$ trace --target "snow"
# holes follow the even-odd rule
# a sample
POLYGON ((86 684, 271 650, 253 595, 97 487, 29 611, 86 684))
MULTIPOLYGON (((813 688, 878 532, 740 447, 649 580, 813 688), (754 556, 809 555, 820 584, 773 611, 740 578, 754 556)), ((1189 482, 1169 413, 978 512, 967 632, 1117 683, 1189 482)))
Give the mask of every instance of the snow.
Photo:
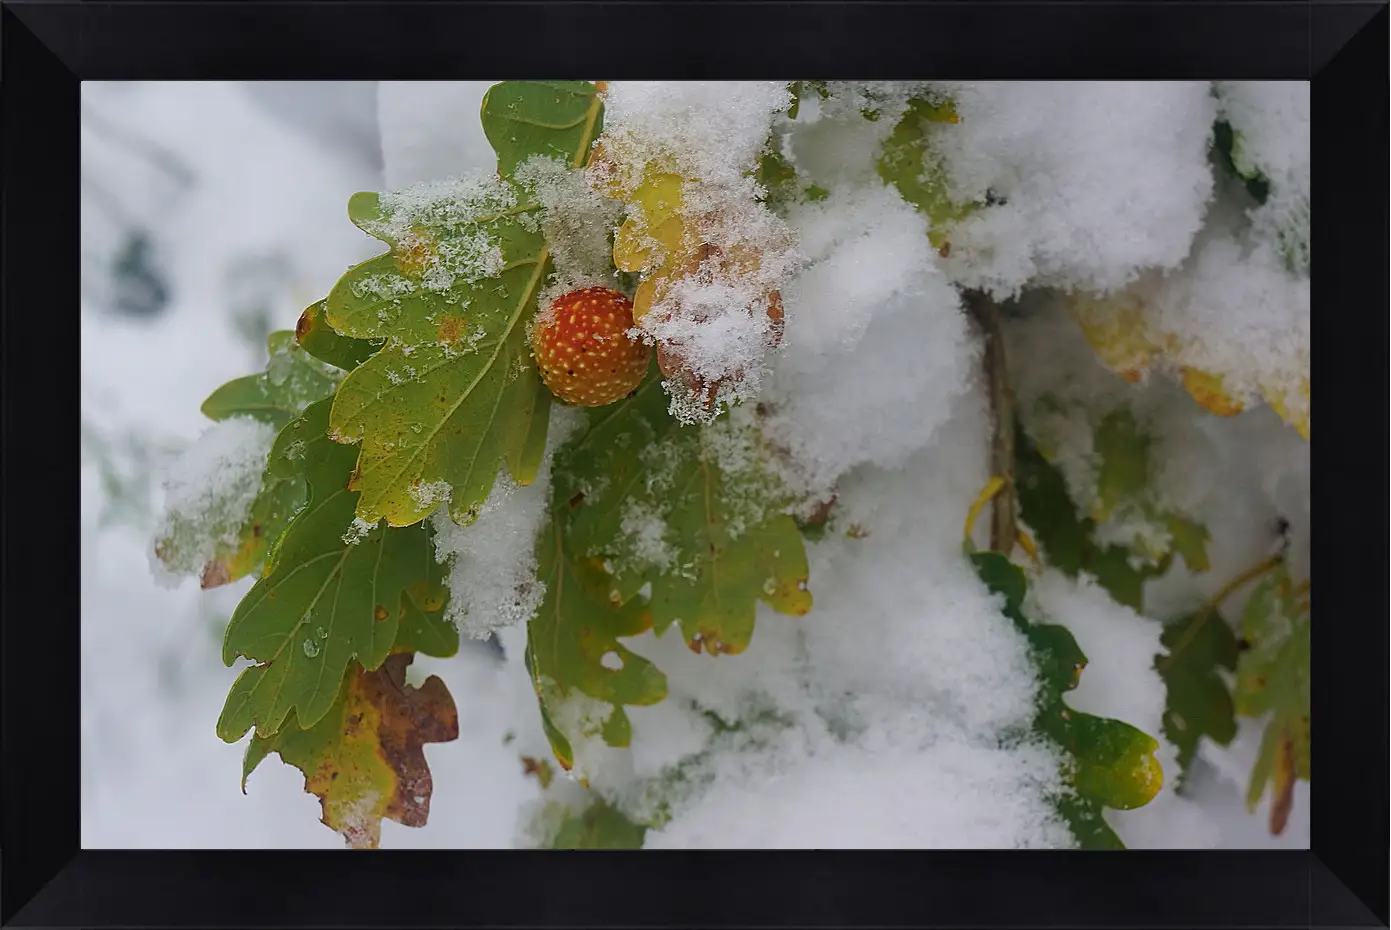
POLYGON ((951 131, 937 134, 951 192, 956 202, 984 201, 988 190, 1005 203, 987 207, 953 228, 950 264, 955 281, 1008 297, 1026 282, 1105 292, 1125 286, 1144 268, 1173 268, 1186 257, 1213 187, 1207 152, 1217 107, 1207 82, 1095 82, 1035 82, 945 84, 936 88, 952 97, 961 121, 951 131))
POLYGON ((536 578, 536 542, 550 508, 550 457, 585 422, 579 410, 556 404, 551 406, 545 462, 533 482, 521 488, 503 468, 474 522, 466 527, 453 523, 444 507, 432 517, 436 532, 435 544, 438 561, 449 564, 448 581, 451 596, 444 617, 466 635, 481 640, 503 627, 521 623, 534 614, 545 595, 545 584, 536 578))
POLYGON ((1257 170, 1270 181, 1270 199, 1251 214, 1255 231, 1268 245, 1290 249, 1296 270, 1307 275, 1309 261, 1311 100, 1309 82, 1251 81, 1222 81, 1215 84, 1221 114, 1240 136, 1233 153, 1239 171, 1257 170))
POLYGON ((829 489, 839 475, 862 462, 894 467, 930 440, 936 427, 948 417, 950 400, 965 389, 977 355, 958 296, 939 267, 920 215, 877 181, 794 212, 790 219, 811 262, 784 290, 787 310, 785 350, 778 355, 762 401, 770 410, 764 426, 771 441, 786 448, 802 485, 812 494, 829 489))
POLYGON ((220 548, 236 548, 240 531, 261 488, 263 474, 276 433, 274 427, 250 417, 237 416, 212 424, 163 476, 164 514, 154 538, 151 566, 157 578, 166 583, 178 584, 181 576, 197 575, 220 548))
MULTIPOLYGON (((752 644, 738 657, 697 656, 670 630, 621 641, 667 673, 670 696, 653 707, 630 707, 631 749, 577 740, 579 771, 591 788, 558 776, 544 792, 520 760, 552 758, 524 660, 527 605, 538 599, 532 543, 546 514, 549 470, 522 489, 503 476, 472 527, 437 522, 451 589, 449 612, 465 633, 491 633, 502 654, 467 637, 453 659, 417 658, 410 676, 440 675, 457 700, 460 739, 426 748, 435 787, 427 828, 382 824, 382 847, 503 847, 535 843, 557 814, 601 794, 627 812, 660 816, 648 847, 1030 848, 1070 843, 1045 797, 1059 787, 1056 750, 1020 738, 1033 714, 1035 686, 1026 644, 961 555, 961 520, 988 475, 989 426, 978 342, 953 285, 977 283, 1002 292, 1051 283, 1032 317, 1008 321, 1010 367, 1027 426, 1052 426, 1076 495, 1084 496, 1093 423, 1124 405, 1151 434, 1155 500, 1201 517, 1211 532, 1207 574, 1181 565, 1146 585, 1143 616, 1113 603, 1092 584, 1045 572, 1031 603, 1071 629, 1090 661, 1069 704, 1134 724, 1161 740, 1162 691, 1152 666, 1160 620, 1189 610, 1281 543, 1274 522, 1285 519, 1294 576, 1309 576, 1309 444, 1263 404, 1226 419, 1201 410, 1162 364, 1133 386, 1106 369, 1079 333, 1069 301, 1116 298, 1171 334, 1223 333, 1184 349, 1262 386, 1307 344, 1307 292, 1231 185, 1212 188, 1206 141, 1217 108, 1247 133, 1268 174, 1300 180, 1294 107, 1258 93, 1202 84, 952 85, 962 115, 942 153, 962 194, 992 189, 1006 198, 956 229, 945 259, 926 242, 926 222, 876 177, 872 158, 914 85, 832 83, 827 101, 810 94, 790 122, 781 85, 613 85, 605 124, 647 151, 681 150, 684 170, 728 204, 770 133, 830 198, 708 227, 754 237, 787 233, 773 264, 787 319, 781 347, 740 354, 760 334, 728 325, 699 350, 750 366, 744 402, 707 437, 701 452, 734 476, 770 448, 780 457, 779 477, 807 496, 837 494, 823 541, 807 544, 814 608, 802 618, 759 607, 752 644), (1037 402, 1050 393, 1066 401, 1050 422, 1037 402), (749 442, 751 420, 760 422, 767 447, 749 442)), ((487 84, 382 83, 377 101, 385 176, 257 110, 236 84, 83 85, 113 121, 141 128, 195 169, 199 182, 149 215, 172 298, 164 315, 136 323, 106 311, 102 288, 83 280, 83 846, 342 848, 296 769, 268 762, 239 791, 240 745, 224 745, 211 730, 237 671, 220 663, 220 632, 251 578, 209 591, 158 588, 145 563, 158 516, 152 478, 209 428, 196 407, 218 384, 264 367, 264 328, 286 328, 353 263, 381 250, 343 217, 350 194, 490 173, 495 165, 475 117, 487 84), (253 290, 262 320, 226 286, 270 266, 253 290)), ((1308 847, 1310 786, 1299 782, 1287 832, 1274 839, 1242 800, 1263 721, 1243 721, 1230 748, 1201 744, 1186 797, 1173 794, 1172 746, 1161 746, 1167 786, 1149 807, 1105 816, 1132 847, 1308 847)), ((556 251, 561 276, 582 274, 614 212, 564 174, 539 166, 535 188, 548 229, 574 231, 575 248, 556 251)), ((674 545, 659 514, 632 507, 621 523, 644 557, 658 561, 674 545)), ((108 188, 143 177, 94 138, 91 171, 112 170, 108 188)), ((580 701, 557 712, 594 723, 610 708, 580 701)), ((547 445, 553 449, 574 425, 557 407, 547 445)), ((709 290, 709 305, 731 306, 749 294, 709 290)), ((1222 610, 1233 621, 1248 591, 1240 590, 1222 610)))
POLYGON ((792 102, 785 84, 778 82, 616 82, 605 92, 605 125, 588 172, 595 187, 629 204, 625 238, 648 252, 643 266, 653 290, 649 301, 641 288, 634 302, 638 331, 658 345, 673 415, 686 423, 708 422, 725 406, 758 397, 769 351, 779 341, 775 293, 801 263, 794 238, 781 219, 757 201, 761 189, 751 175, 766 148, 776 119, 792 102), (675 202, 668 217, 656 203, 675 202), (643 190, 663 192, 661 197, 640 195, 643 190), (677 231, 669 237, 664 231, 674 222, 677 231))
POLYGON ((622 81, 610 83, 604 95, 604 144, 620 164, 640 166, 651 160, 668 161, 678 174, 716 186, 736 186, 764 148, 773 117, 791 105, 791 98, 783 82, 658 82, 622 81))
MULTIPOLYGON (((457 283, 468 284, 498 275, 505 265, 500 245, 480 221, 494 217, 516 206, 515 190, 498 179, 495 172, 479 171, 469 175, 419 183, 380 194, 379 203, 384 219, 363 224, 370 234, 394 243, 399 265, 405 256, 423 255, 425 262, 411 272, 425 290, 444 295, 457 283)), ((355 289, 360 297, 369 292, 379 296, 400 296, 414 292, 416 282, 393 273, 362 280, 355 289)))
POLYGON ((620 219, 622 205, 603 196, 589 186, 583 170, 571 168, 559 160, 533 156, 517 168, 516 178, 541 204, 541 224, 555 269, 553 277, 539 297, 539 305, 545 309, 558 297, 586 287, 606 287, 616 290, 617 276, 611 269, 610 234, 620 219))

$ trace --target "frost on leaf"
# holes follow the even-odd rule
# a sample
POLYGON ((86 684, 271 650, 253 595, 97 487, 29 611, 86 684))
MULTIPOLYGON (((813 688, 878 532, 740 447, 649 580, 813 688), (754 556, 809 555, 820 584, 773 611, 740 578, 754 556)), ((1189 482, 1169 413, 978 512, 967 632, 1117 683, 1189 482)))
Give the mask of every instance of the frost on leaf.
POLYGON ((222 658, 229 667, 239 655, 256 662, 237 678, 218 722, 219 736, 235 743, 254 725, 262 736, 278 731, 293 709, 301 728, 317 724, 333 703, 346 668, 354 658, 368 670, 378 667, 393 647, 407 603, 407 591, 418 585, 439 587, 429 526, 396 529, 376 526, 354 545, 342 538, 353 521, 357 494, 347 487, 355 456, 354 449, 330 441, 326 433, 330 399, 315 403, 282 431, 270 455, 270 471, 278 475, 303 474, 308 486, 308 501, 290 523, 272 552, 265 573, 240 602, 227 626, 222 658), (296 445, 300 451, 292 458, 286 451, 296 445))
MULTIPOLYGON (((238 508, 235 515, 219 511, 218 505, 204 510, 203 523, 215 524, 211 550, 202 547, 200 564, 191 565, 186 526, 170 526, 157 542, 156 554, 167 569, 184 574, 197 574, 204 589, 229 583, 260 569, 268 553, 303 500, 304 484, 297 474, 266 471, 248 506, 238 508)), ((332 394, 341 374, 304 349, 293 331, 277 331, 268 336, 268 363, 264 373, 238 378, 218 388, 202 405, 202 413, 219 423, 250 419, 280 430, 310 404, 332 394)), ((214 487, 208 493, 225 502, 240 492, 244 483, 219 470, 208 476, 214 487)), ((235 455, 248 456, 262 449, 258 471, 265 467, 264 451, 275 433, 267 432, 266 441, 259 444, 245 440, 235 455)))
POLYGON ((329 711, 310 727, 289 726, 272 735, 252 739, 243 764, 243 790, 247 776, 273 751, 305 774, 305 791, 320 797, 323 823, 342 835, 350 848, 377 848, 383 818, 408 826, 421 827, 427 823, 433 784, 422 746, 427 743, 452 742, 459 734, 456 706, 442 680, 432 675, 418 688, 405 683, 405 673, 414 656, 398 652, 387 659, 379 669, 369 671, 354 664, 341 679, 336 698, 329 711))
POLYGON ((1106 489, 1097 492, 1090 505, 1080 513, 1062 471, 1045 459, 1021 427, 1016 436, 1016 483, 1022 520, 1036 536, 1049 564, 1073 578, 1084 572, 1093 576, 1118 603, 1141 611, 1145 580, 1166 573, 1176 552, 1194 573, 1207 570, 1206 529, 1180 516, 1160 511, 1142 497, 1145 506, 1134 505, 1132 481, 1139 475, 1141 492, 1149 485, 1144 447, 1128 447, 1116 441, 1129 431, 1124 416, 1100 435, 1102 448, 1109 451, 1109 460, 1105 455, 1094 487, 1106 489), (1128 522, 1110 524, 1103 533, 1096 518, 1111 516, 1105 502, 1113 508, 1123 500, 1128 522))
POLYGON ((1099 359, 1114 372, 1133 384, 1158 371, 1174 378, 1200 406, 1218 416, 1231 417, 1263 401, 1307 440, 1310 432, 1309 280, 1285 269, 1269 244, 1251 240, 1251 230, 1230 230, 1217 226, 1198 237, 1189 260, 1170 274, 1146 273, 1124 290, 1104 296, 1080 291, 1067 297, 1068 307, 1099 359))
POLYGON ((528 625, 526 664, 540 702, 544 728, 557 759, 567 771, 575 765, 575 743, 598 735, 612 746, 626 746, 632 734, 623 706, 656 704, 666 696, 666 677, 645 659, 629 651, 617 638, 636 635, 651 627, 651 617, 641 603, 616 604, 609 598, 610 580, 596 560, 579 558, 566 549, 562 523, 554 522, 544 530, 538 543, 538 577, 545 585, 545 598, 528 625), (589 706, 587 698, 613 706, 598 719, 578 720, 569 705, 589 706), (619 657, 622 666, 610 669, 603 658, 611 653, 619 657))
POLYGON ((326 365, 302 348, 292 331, 278 331, 270 334, 267 341, 269 359, 264 373, 238 378, 218 388, 203 403, 201 411, 212 420, 219 421, 235 416, 247 416, 269 424, 278 429, 300 414, 306 406, 332 394, 341 373, 326 365))
POLYGON ((1218 81, 1214 88, 1222 118, 1216 128, 1214 145, 1220 163, 1242 179, 1255 204, 1250 213, 1255 233, 1277 247, 1292 273, 1308 276, 1310 268, 1310 175, 1311 97, 1308 81, 1218 81))
POLYGON ((335 399, 330 427, 335 441, 362 444, 352 489, 359 492, 358 517, 373 523, 384 517, 392 527, 415 524, 440 506, 443 495, 418 490, 447 485, 451 518, 468 524, 487 497, 503 463, 521 484, 532 480, 542 455, 548 401, 530 354, 526 331, 554 267, 538 214, 541 208, 510 177, 525 155, 550 155, 562 141, 576 167, 583 164, 601 107, 591 85, 586 93, 557 90, 550 85, 521 82, 495 86, 484 102, 485 130, 498 149, 501 178, 490 174, 423 184, 393 194, 355 194, 348 209, 354 223, 391 246, 391 250, 350 270, 330 292, 324 311, 333 330, 358 339, 386 339, 386 345, 347 376, 335 399), (501 104, 509 121, 532 129, 501 139, 487 114, 501 104))
POLYGON ((1240 654, 1236 666, 1235 708, 1240 715, 1251 717, 1269 716, 1248 790, 1247 805, 1253 810, 1268 787, 1271 791, 1270 828, 1272 835, 1283 831, 1292 805, 1295 779, 1310 780, 1310 618, 1307 594, 1294 586, 1284 564, 1252 592, 1242 615, 1241 631, 1248 648, 1240 654))
POLYGON ((165 510, 153 544, 157 571, 173 576, 199 576, 205 589, 216 586, 246 575, 260 565, 267 548, 279 534, 303 494, 302 484, 293 479, 263 475, 275 430, 268 423, 240 414, 232 415, 208 428, 193 446, 186 451, 164 478, 165 510))
POLYGON ((1121 842, 1102 817, 1102 808, 1128 810, 1146 805, 1162 788, 1163 772, 1154 754, 1160 746, 1153 738, 1128 724, 1076 711, 1067 705, 1063 696, 1076 686, 1088 660, 1066 627, 1032 622, 1022 611, 1028 583, 1022 570, 997 552, 972 554, 974 569, 990 590, 1004 598, 1004 613, 1028 639, 1039 670, 1040 686, 1034 730, 1064 749, 1067 760, 1067 780, 1074 792, 1056 799, 1060 813, 1065 817, 1082 848, 1122 848, 1121 842))
POLYGON ((956 112, 949 99, 931 100, 915 97, 910 100, 906 110, 883 145, 876 166, 880 177, 895 188, 905 200, 927 217, 930 223, 928 237, 934 247, 949 255, 950 248, 948 238, 951 225, 974 211, 978 205, 974 203, 958 204, 949 197, 943 168, 928 146, 931 133, 959 121, 956 112))
POLYGON ((609 416, 592 417, 590 429, 559 454, 555 476, 557 506, 564 501, 569 527, 566 543, 578 554, 600 559, 612 567, 614 589, 624 601, 648 583, 653 627, 659 635, 676 622, 690 648, 713 655, 742 653, 752 637, 757 604, 760 600, 782 613, 802 616, 811 609, 805 548, 793 517, 780 510, 781 487, 766 469, 757 431, 742 408, 702 427, 685 427, 668 415, 658 381, 651 379, 633 397, 617 406, 609 416), (600 475, 607 481, 603 489, 595 488, 600 475))
POLYGON ((727 416, 707 427, 685 427, 668 415, 660 381, 654 374, 632 397, 613 406, 587 411, 588 427, 556 453, 552 483, 552 521, 538 542, 539 579, 546 584, 544 601, 528 628, 528 664, 542 707, 543 722, 558 758, 567 769, 575 764, 576 740, 598 737, 610 745, 626 745, 630 728, 621 706, 656 703, 666 695, 665 678, 650 663, 623 647, 618 639, 654 628, 659 635, 675 623, 692 650, 716 655, 743 652, 751 638, 759 600, 786 614, 801 615, 811 608, 805 550, 793 518, 778 509, 778 484, 762 469, 761 451, 751 424, 727 416), (598 708, 570 700, 574 692, 611 706, 598 708))
POLYGON ((1205 610, 1173 620, 1166 624, 1160 641, 1166 652, 1155 657, 1155 666, 1166 686, 1166 703, 1163 720, 1164 735, 1178 750, 1177 760, 1180 767, 1178 785, 1182 786, 1201 740, 1205 737, 1220 745, 1227 746, 1236 734, 1233 701, 1219 670, 1235 671, 1239 646, 1225 619, 1214 610, 1205 610))
POLYGON ((800 263, 791 229, 765 203, 768 193, 759 180, 773 120, 790 102, 786 85, 755 82, 683 85, 674 100, 669 91, 641 82, 621 82, 609 88, 609 124, 587 169, 593 186, 626 206, 628 215, 614 236, 613 259, 619 270, 642 275, 632 302, 636 327, 657 344, 658 361, 668 381, 672 413, 687 422, 709 422, 728 402, 757 396, 769 351, 782 341, 783 311, 780 289, 800 263))

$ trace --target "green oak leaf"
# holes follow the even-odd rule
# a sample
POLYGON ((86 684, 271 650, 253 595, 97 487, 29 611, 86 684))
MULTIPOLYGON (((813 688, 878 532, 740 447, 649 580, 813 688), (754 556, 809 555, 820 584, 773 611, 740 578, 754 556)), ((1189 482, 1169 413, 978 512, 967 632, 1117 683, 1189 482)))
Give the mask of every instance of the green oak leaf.
POLYGON ((1142 430, 1129 410, 1121 408, 1105 416, 1094 433, 1094 450, 1100 462, 1097 481, 1097 502, 1091 516, 1098 521, 1105 521, 1121 504, 1144 496, 1150 483, 1150 436, 1142 430))
POLYGON ((1246 155, 1240 141, 1240 137, 1228 121, 1220 120, 1214 125, 1213 151, 1218 163, 1233 176, 1242 179, 1248 192, 1258 204, 1263 204, 1267 201, 1270 191, 1270 182, 1261 170, 1246 155))
POLYGON ((327 300, 320 300, 306 309, 298 320, 295 332, 296 341, 301 348, 316 358, 345 371, 350 371, 358 366, 381 348, 381 340, 357 339, 339 334, 329 325, 325 312, 327 300))
POLYGON ((406 652, 422 654, 440 658, 449 658, 458 653, 460 640, 457 628, 444 617, 444 608, 448 600, 448 590, 442 586, 442 582, 433 582, 427 579, 412 586, 404 603, 404 609, 392 649, 393 653, 406 652))
POLYGON ((303 474, 308 485, 308 500, 275 544, 264 574, 237 606, 224 635, 223 660, 229 667, 239 655, 258 663, 244 670, 233 686, 217 726, 220 738, 235 743, 253 726, 262 736, 278 731, 293 709, 302 728, 316 724, 333 704, 346 668, 353 659, 370 670, 380 665, 393 646, 407 602, 407 590, 419 582, 434 556, 429 526, 398 529, 353 525, 357 494, 347 487, 356 451, 327 439, 330 399, 318 401, 282 430, 270 455, 270 470, 274 475, 303 474), (356 542, 348 541, 361 530, 356 542))
MULTIPOLYGON (((1021 518, 1034 534, 1049 564, 1073 578, 1084 572, 1094 577, 1116 602, 1142 612, 1144 582, 1167 573, 1176 552, 1193 572, 1207 571, 1207 528, 1176 514, 1157 511, 1144 496, 1149 492, 1144 482, 1135 483, 1135 474, 1148 471, 1147 457, 1139 460, 1129 451, 1103 453, 1103 485, 1110 489, 1112 505, 1138 506, 1148 521, 1160 524, 1170 533, 1169 550, 1152 561, 1132 558, 1131 549, 1111 543, 1102 546, 1096 540, 1097 520, 1078 512, 1061 472, 1041 455, 1037 446, 1022 428, 1016 430, 1016 484, 1021 518)), ((1112 450, 1128 432, 1127 417, 1116 417, 1104 432, 1098 431, 1098 449, 1112 450)), ((1151 559, 1157 554, 1149 551, 1145 555, 1151 559)))
POLYGON ((782 613, 801 616, 811 609, 805 548, 795 520, 779 510, 781 489, 760 465, 756 430, 732 428, 728 414, 712 424, 686 428, 669 415, 659 376, 655 374, 630 398, 592 416, 589 429, 557 455, 555 501, 570 517, 568 543, 577 553, 602 559, 612 565, 614 589, 623 600, 650 582, 653 625, 659 635, 676 622, 691 649, 713 655, 742 653, 752 636, 758 600, 782 613), (720 464, 720 448, 742 448, 743 467, 735 473, 720 464))
MULTIPOLYGON (((298 346, 293 332, 277 330, 268 337, 268 363, 264 373, 238 378, 220 387, 203 402, 202 412, 215 422, 237 416, 248 416, 282 429, 308 405, 332 394, 340 375, 298 346)), ((304 485, 299 475, 267 472, 245 520, 236 530, 235 539, 219 543, 201 571, 200 583, 206 589, 224 585, 261 569, 267 553, 304 499, 304 485)), ((171 540, 161 540, 155 549, 158 554, 177 544, 171 540)))
POLYGON ((512 176, 519 165, 534 156, 551 157, 576 166, 585 165, 592 142, 602 130, 603 108, 595 84, 585 81, 507 81, 492 86, 483 98, 480 115, 483 131, 498 156, 498 171, 505 176, 512 176))
POLYGON ((1166 704, 1163 723, 1165 737, 1177 747, 1180 770, 1178 784, 1182 786, 1201 739, 1205 737, 1220 745, 1228 745, 1236 733, 1232 695, 1217 670, 1235 670, 1239 646, 1227 622, 1214 610, 1203 610, 1171 621, 1165 625, 1160 642, 1167 651, 1155 656, 1155 666, 1166 686, 1166 704))
POLYGON ((401 652, 388 658, 378 670, 366 670, 354 663, 342 677, 333 705, 314 725, 304 728, 292 724, 264 737, 258 733, 250 742, 243 763, 242 785, 264 758, 273 752, 305 774, 305 791, 320 797, 323 823, 341 834, 351 848, 377 848, 383 818, 419 828, 427 823, 433 782, 423 751, 423 744, 453 741, 459 735, 456 705, 443 682, 433 675, 418 688, 405 683, 405 671, 414 656, 401 652))
POLYGON ((1144 581, 1166 571, 1169 564, 1167 556, 1156 565, 1132 565, 1131 554, 1126 548, 1112 544, 1102 546, 1095 542, 1096 521, 1077 512, 1060 471, 1044 459, 1028 436, 1020 428, 1016 437, 1015 477, 1021 518, 1035 535, 1048 563, 1073 578, 1084 571, 1094 577, 1116 602, 1138 611, 1142 610, 1144 581))
POLYGON ((580 558, 567 551, 562 523, 552 520, 538 542, 538 578, 547 585, 542 605, 528 623, 526 663, 533 680, 542 711, 543 725, 558 760, 567 771, 574 765, 573 739, 598 734, 610 745, 627 746, 631 734, 623 706, 660 703, 667 693, 666 677, 647 660, 620 644, 619 637, 636 636, 651 627, 650 613, 637 601, 619 604, 610 599, 608 577, 596 560, 580 558), (602 721, 557 722, 575 691, 614 706, 602 721), (589 732, 565 732, 578 726, 590 727, 589 732))
POLYGON ((596 798, 580 813, 569 812, 562 821, 548 848, 560 850, 603 849, 641 849, 645 840, 647 827, 631 820, 619 810, 600 798, 596 798))
POLYGON ((1080 712, 1068 707, 1063 696, 1075 687, 1088 660, 1066 627, 1033 622, 1022 613, 1028 584, 1023 571, 998 552, 981 552, 970 555, 976 572, 989 589, 1004 598, 1004 612, 1027 638, 1039 670, 1040 686, 1035 729, 1063 748, 1068 762, 1066 775, 1075 793, 1057 800, 1058 807, 1083 848, 1124 848, 1102 817, 1102 808, 1126 810, 1146 805, 1162 787, 1163 772, 1154 754, 1159 745, 1152 737, 1123 722, 1080 712))
POLYGON ((931 157, 928 146, 930 136, 936 126, 955 123, 958 119, 954 106, 949 100, 935 102, 914 97, 909 103, 907 109, 883 144, 876 166, 882 180, 896 188, 904 199, 930 219, 929 239, 935 248, 942 248, 947 242, 950 227, 976 210, 979 205, 974 203, 957 204, 948 195, 942 169, 931 157))
POLYGON ((1240 653, 1236 666, 1235 709, 1240 715, 1252 717, 1270 716, 1247 794, 1248 807, 1254 808, 1269 784, 1275 799, 1272 805, 1272 833, 1283 827, 1283 817, 1276 817, 1281 809, 1287 816, 1295 779, 1310 780, 1310 622, 1308 609, 1293 588, 1287 567, 1283 564, 1254 589, 1242 614, 1241 631, 1248 648, 1240 653))
POLYGON ((592 83, 505 82, 491 89, 483 105, 484 128, 498 153, 500 178, 442 182, 392 194, 357 194, 348 205, 351 220, 392 249, 351 269, 330 292, 324 316, 335 332, 358 339, 385 339, 385 346, 346 377, 335 398, 330 431, 336 441, 362 444, 352 488, 360 493, 357 516, 370 523, 384 518, 393 527, 417 523, 448 499, 451 518, 462 525, 473 521, 504 463, 518 483, 533 481, 542 460, 550 399, 532 361, 526 330, 553 267, 539 221, 539 207, 509 181, 518 164, 530 156, 562 153, 572 167, 582 167, 601 122, 602 106, 592 83))
POLYGON ((1206 549, 1210 536, 1205 526, 1173 514, 1165 516, 1165 524, 1171 536, 1171 549, 1181 557, 1191 572, 1202 573, 1209 570, 1210 564, 1206 549))
POLYGON ((235 416, 248 416, 281 428, 300 413, 306 406, 331 394, 335 389, 339 373, 321 363, 298 345, 293 331, 278 331, 270 334, 267 341, 269 359, 265 372, 236 379, 216 389, 203 403, 201 409, 204 415, 217 422, 235 416))

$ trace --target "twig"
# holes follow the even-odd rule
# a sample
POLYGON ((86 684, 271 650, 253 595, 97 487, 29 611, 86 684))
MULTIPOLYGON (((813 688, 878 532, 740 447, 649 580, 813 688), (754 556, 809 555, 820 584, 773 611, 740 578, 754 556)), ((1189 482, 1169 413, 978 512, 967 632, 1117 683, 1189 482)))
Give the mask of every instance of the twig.
POLYGON ((967 308, 982 330, 984 338, 984 369, 988 384, 990 402, 994 420, 990 460, 990 473, 1002 481, 1003 485, 993 499, 990 544, 992 550, 1008 555, 1012 550, 1018 538, 1016 518, 1016 491, 1014 473, 1015 454, 1014 445, 1015 432, 1014 399, 1008 383, 1008 372, 998 306, 984 292, 970 291, 965 294, 967 308))

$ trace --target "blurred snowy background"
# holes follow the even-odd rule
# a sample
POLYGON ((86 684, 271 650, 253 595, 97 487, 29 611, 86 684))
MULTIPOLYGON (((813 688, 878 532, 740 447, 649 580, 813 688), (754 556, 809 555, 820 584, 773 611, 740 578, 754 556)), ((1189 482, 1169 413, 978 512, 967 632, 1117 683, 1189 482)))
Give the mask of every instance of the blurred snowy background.
MULTIPOLYGON (((304 793, 301 773, 272 759, 255 772, 243 797, 239 784, 243 745, 225 745, 213 729, 236 670, 221 664, 222 626, 252 579, 204 593, 191 578, 174 590, 158 586, 149 568, 151 538, 160 506, 159 471, 208 426, 197 407, 222 382, 263 368, 267 332, 292 327, 302 308, 323 295, 347 267, 379 250, 345 218, 349 195, 486 167, 492 158, 478 128, 477 108, 487 83, 88 83, 83 88, 82 161, 82 516, 83 846, 115 848, 342 847, 341 837, 319 824, 318 799, 304 793)), ((467 647, 454 660, 417 659, 415 672, 443 676, 459 706, 460 739, 425 749, 436 781, 429 827, 416 830, 385 822, 384 848, 514 846, 527 804, 540 795, 536 782, 524 773, 510 727, 536 714, 528 681, 490 650, 467 647)), ((1192 780, 1205 831, 1200 839, 1176 814, 1171 830, 1154 818, 1144 832, 1151 846, 1307 847, 1309 795, 1301 783, 1289 829, 1278 839, 1266 834, 1264 813, 1247 816, 1240 795, 1260 728, 1245 725, 1233 748, 1203 754, 1192 780)), ((871 761, 857 775, 853 757, 842 755, 831 770, 836 792, 880 792, 871 761)), ((932 797, 900 796, 898 804, 934 806, 932 797)), ((882 845, 894 845, 900 829, 886 825, 882 845)), ((796 829, 786 829, 788 842, 802 842, 796 829)))

